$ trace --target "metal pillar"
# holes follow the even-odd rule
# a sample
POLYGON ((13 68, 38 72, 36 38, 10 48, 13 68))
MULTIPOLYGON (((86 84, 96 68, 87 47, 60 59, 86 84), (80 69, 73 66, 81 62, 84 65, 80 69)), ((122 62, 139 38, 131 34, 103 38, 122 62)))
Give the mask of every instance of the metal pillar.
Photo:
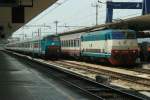
POLYGON ((143 15, 150 14, 150 0, 143 0, 143 6, 142 10, 143 8, 142 13, 143 15))
POLYGON ((107 13, 106 18, 106 23, 111 22, 112 22, 113 16, 113 9, 142 9, 142 14, 145 15, 146 14, 150 14, 150 7, 149 3, 150 5, 150 0, 143 0, 143 2, 115 2, 109 1, 105 4, 107 4, 107 10, 106 15, 107 13))

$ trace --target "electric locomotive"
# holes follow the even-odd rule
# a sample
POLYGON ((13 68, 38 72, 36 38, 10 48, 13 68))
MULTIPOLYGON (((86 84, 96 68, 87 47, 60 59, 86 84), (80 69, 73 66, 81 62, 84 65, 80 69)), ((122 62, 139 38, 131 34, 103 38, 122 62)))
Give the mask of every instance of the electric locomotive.
POLYGON ((87 34, 83 34, 81 37, 81 56, 85 56, 94 59, 99 59, 97 60, 102 61, 106 60, 110 62, 111 64, 116 65, 130 64, 134 64, 138 56, 139 52, 138 44, 137 42, 136 35, 135 31, 131 30, 122 30, 111 29, 107 30, 91 32, 87 34))
POLYGON ((44 39, 41 43, 41 46, 43 47, 41 47, 44 52, 45 50, 45 56, 48 58, 56 58, 60 57, 61 51, 61 50, 60 46, 61 48, 60 39, 58 35, 50 35, 45 38, 44 39))

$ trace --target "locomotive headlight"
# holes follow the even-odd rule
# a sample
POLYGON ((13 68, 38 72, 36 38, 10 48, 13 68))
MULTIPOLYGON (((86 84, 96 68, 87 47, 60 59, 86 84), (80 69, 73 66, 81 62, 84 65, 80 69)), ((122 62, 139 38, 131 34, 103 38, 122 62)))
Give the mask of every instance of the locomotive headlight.
POLYGON ((133 50, 133 53, 136 53, 136 50, 133 50))
POLYGON ((117 53, 120 51, 116 50, 113 52, 117 53))
POLYGON ((55 43, 52 43, 52 45, 55 45, 55 43))

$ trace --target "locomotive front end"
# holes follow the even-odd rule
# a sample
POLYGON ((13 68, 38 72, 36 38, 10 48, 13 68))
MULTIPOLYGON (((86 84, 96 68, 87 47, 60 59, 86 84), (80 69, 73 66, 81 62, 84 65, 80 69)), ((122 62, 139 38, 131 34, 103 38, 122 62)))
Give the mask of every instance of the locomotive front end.
POLYGON ((138 42, 137 44, 136 34, 135 32, 130 30, 125 30, 127 31, 123 30, 125 31, 113 32, 112 33, 112 44, 111 57, 109 58, 109 62, 114 65, 130 65, 135 64, 136 59, 138 58, 139 53, 138 42))
POLYGON ((48 37, 47 38, 46 46, 45 49, 46 47, 45 52, 45 56, 48 58, 58 58, 60 55, 61 51, 60 48, 61 50, 60 45, 60 40, 58 36, 54 36, 52 35, 48 37))

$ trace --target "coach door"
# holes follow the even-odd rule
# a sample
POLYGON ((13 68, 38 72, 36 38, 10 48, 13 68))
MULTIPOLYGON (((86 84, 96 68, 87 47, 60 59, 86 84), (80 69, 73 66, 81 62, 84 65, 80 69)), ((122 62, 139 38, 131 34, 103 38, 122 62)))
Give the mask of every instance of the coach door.
POLYGON ((106 55, 108 52, 108 48, 109 50, 108 46, 109 44, 108 43, 109 38, 110 40, 110 35, 109 34, 105 34, 105 40, 104 47, 105 47, 104 50, 106 55))

